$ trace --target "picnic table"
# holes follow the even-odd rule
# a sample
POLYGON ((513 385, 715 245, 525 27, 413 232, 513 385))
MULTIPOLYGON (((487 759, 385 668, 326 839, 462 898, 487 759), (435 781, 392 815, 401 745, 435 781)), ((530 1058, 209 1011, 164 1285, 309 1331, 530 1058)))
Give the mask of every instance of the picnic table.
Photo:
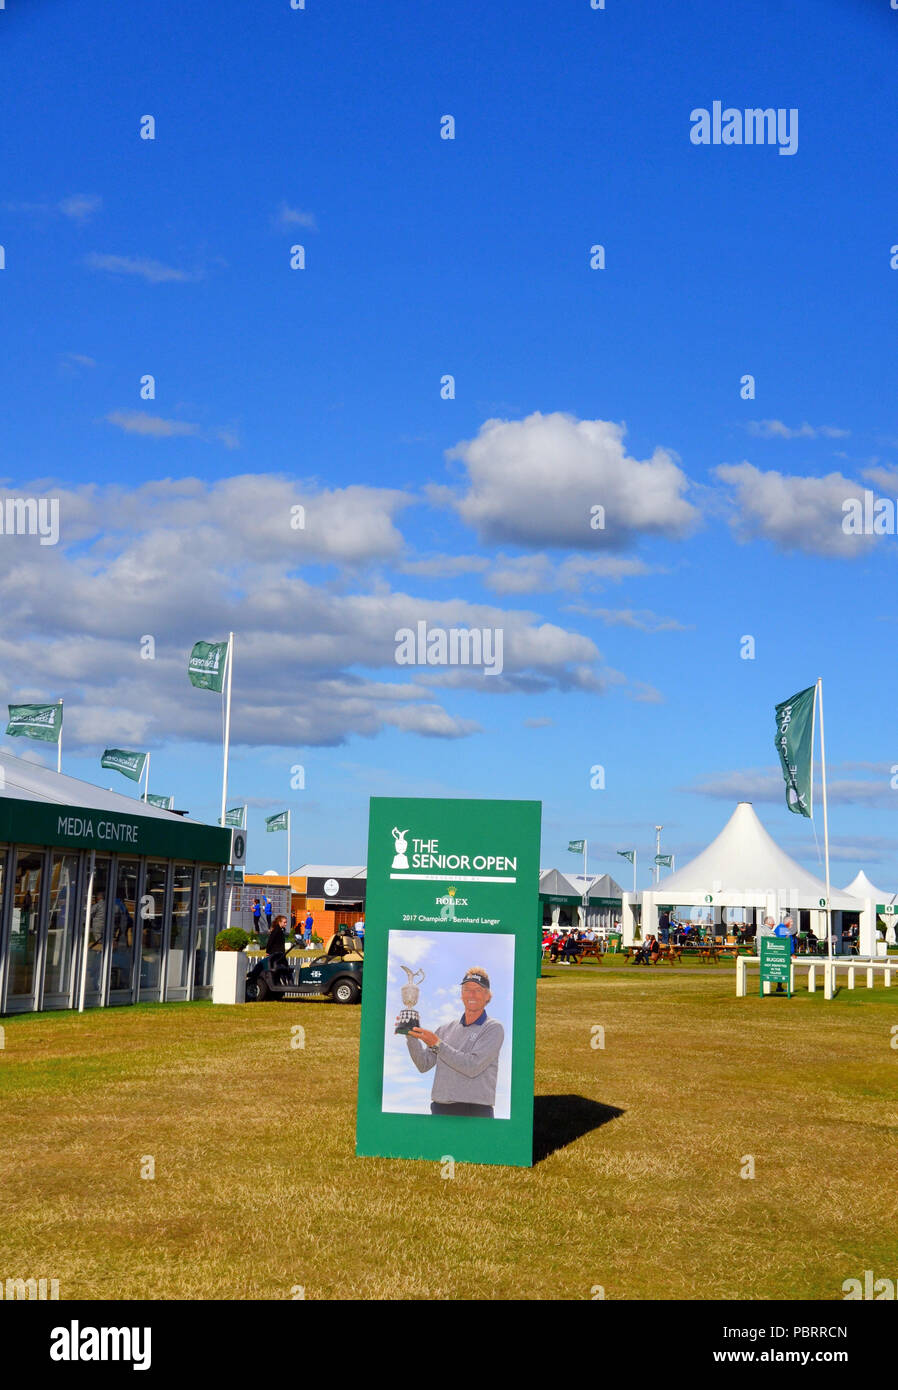
MULTIPOLYGON (((661 951, 648 957, 648 963, 655 964, 660 960, 666 960, 671 964, 681 961, 684 948, 671 944, 666 945, 659 943, 661 951)), ((636 958, 643 950, 643 944, 626 947, 624 952, 628 963, 635 962, 636 958)))

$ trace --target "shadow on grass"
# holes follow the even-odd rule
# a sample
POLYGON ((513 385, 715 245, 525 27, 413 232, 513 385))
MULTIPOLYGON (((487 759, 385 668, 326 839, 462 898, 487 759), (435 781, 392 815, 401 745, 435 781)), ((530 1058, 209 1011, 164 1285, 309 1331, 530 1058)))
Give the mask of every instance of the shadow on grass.
POLYGON ((578 1095, 564 1094, 534 1097, 534 1125, 533 1158, 534 1165, 588 1133, 625 1113, 619 1108, 608 1106, 578 1095))

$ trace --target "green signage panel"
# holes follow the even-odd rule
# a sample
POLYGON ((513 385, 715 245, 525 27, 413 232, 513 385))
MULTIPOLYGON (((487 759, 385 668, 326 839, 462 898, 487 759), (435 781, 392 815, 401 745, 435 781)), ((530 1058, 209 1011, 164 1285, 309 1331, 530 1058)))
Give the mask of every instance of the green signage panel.
POLYGON ((792 948, 792 940, 791 936, 774 937, 760 937, 760 986, 762 994, 764 981, 774 984, 784 984, 791 994, 791 975, 790 971, 792 948))
POLYGON ((232 830, 183 821, 179 818, 150 817, 137 813, 129 815, 83 807, 45 804, 0 796, 0 842, 93 849, 99 851, 204 861, 223 864, 229 861, 232 830))
POLYGON ((540 802, 518 801, 371 798, 367 874, 365 974, 362 1010, 357 1122, 357 1154, 526 1166, 532 1165, 535 1004, 533 916, 539 870, 540 802))

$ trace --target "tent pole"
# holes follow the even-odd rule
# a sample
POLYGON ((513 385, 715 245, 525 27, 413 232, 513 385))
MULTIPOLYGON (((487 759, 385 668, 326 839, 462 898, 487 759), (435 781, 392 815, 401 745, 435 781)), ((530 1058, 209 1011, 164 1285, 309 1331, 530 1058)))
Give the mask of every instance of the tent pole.
MULTIPOLYGON (((61 753, 62 731, 62 717, 60 720, 60 726, 57 743, 58 744, 57 763, 57 773, 61 775, 61 753)), ((59 697, 58 704, 62 707, 63 705, 63 699, 59 697)))

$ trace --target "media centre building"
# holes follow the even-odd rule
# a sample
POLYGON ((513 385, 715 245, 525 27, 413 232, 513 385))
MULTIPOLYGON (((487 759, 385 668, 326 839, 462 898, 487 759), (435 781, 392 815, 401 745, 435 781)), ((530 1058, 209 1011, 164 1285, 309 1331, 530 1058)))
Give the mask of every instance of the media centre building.
POLYGON ((245 858, 244 833, 208 825, 62 774, 0 750, 0 1014, 129 1004, 141 1001, 181 1001, 211 997, 215 938, 226 914, 225 873, 233 851, 245 858))

